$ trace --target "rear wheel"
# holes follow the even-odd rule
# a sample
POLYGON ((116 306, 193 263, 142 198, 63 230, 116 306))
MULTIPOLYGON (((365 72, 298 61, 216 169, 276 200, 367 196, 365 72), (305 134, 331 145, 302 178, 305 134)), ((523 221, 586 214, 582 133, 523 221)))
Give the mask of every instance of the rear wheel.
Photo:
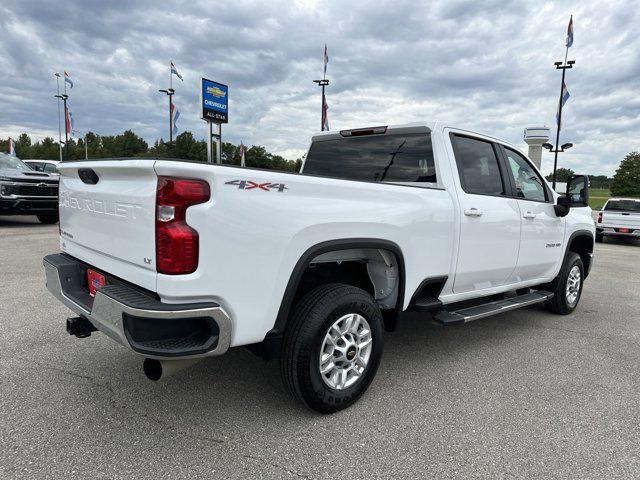
POLYGON ((342 284, 328 284, 317 287, 302 298, 293 311, 284 334, 280 361, 283 380, 291 394, 310 408, 321 413, 333 413, 348 407, 362 396, 375 376, 382 354, 382 336, 383 322, 380 310, 374 299, 362 289, 342 284))
POLYGON ((37 215, 37 217, 40 223, 47 224, 54 224, 58 222, 59 220, 59 216, 56 212, 55 214, 41 214, 37 215))
POLYGON ((603 241, 604 235, 600 234, 596 234, 595 237, 595 241, 599 243, 602 243, 603 241))
POLYGON ((583 286, 584 274, 584 266, 581 258, 576 252, 568 252, 560 272, 556 278, 551 284, 554 295, 554 297, 546 303, 548 309, 555 313, 565 315, 571 313, 576 308, 581 296, 583 286))

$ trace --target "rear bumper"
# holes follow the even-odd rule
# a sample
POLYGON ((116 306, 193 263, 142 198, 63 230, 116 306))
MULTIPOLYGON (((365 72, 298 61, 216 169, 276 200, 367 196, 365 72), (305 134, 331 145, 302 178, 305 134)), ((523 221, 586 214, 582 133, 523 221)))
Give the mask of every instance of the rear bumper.
POLYGON ((58 198, 44 199, 20 198, 8 199, 4 198, 0 200, 0 213, 4 215, 10 215, 15 214, 19 215, 32 214, 49 214, 58 212, 58 198))
POLYGON ((598 235, 611 236, 618 236, 627 237, 640 238, 640 229, 636 229, 630 228, 628 232, 619 232, 619 227, 596 227, 596 232, 598 235))
POLYGON ((67 254, 47 255, 43 260, 48 290, 65 305, 77 314, 88 319, 97 329, 119 343, 146 357, 161 359, 181 357, 193 358, 220 355, 226 352, 230 345, 232 326, 231 319, 221 306, 215 303, 165 304, 152 296, 125 283, 109 277, 109 284, 97 290, 94 297, 89 296, 86 284, 86 265, 67 254))

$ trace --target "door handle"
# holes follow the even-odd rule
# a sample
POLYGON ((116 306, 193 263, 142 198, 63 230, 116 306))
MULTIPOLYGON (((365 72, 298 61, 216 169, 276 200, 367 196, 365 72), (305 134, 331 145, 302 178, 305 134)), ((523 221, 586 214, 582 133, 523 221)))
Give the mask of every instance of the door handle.
POLYGON ((480 210, 476 208, 472 208, 464 210, 464 214, 467 216, 473 216, 477 217, 482 216, 483 212, 480 210))
POLYGON ((523 214, 523 218, 532 219, 536 218, 537 214, 534 213, 530 211, 528 211, 523 214))

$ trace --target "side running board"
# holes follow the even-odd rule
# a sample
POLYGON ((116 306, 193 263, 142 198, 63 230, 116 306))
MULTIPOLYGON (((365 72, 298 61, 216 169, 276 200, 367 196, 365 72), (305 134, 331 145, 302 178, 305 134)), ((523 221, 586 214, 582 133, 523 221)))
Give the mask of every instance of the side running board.
POLYGON ((479 319, 546 301, 554 296, 553 292, 543 291, 536 291, 530 293, 509 298, 484 304, 455 311, 441 311, 434 316, 434 320, 443 325, 449 325, 467 323, 479 319))

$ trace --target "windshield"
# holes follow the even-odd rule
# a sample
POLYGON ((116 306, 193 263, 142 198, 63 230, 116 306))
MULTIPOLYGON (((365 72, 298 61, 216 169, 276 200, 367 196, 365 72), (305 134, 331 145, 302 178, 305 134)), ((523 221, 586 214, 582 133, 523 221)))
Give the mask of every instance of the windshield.
POLYGON ((605 206, 604 211, 618 211, 629 212, 640 213, 640 200, 636 201, 634 200, 609 200, 605 206))
POLYGON ((303 174, 314 175, 352 180, 375 182, 437 182, 430 134, 391 134, 337 139, 313 142, 304 165, 303 174))
POLYGON ((32 169, 26 165, 26 164, 16 157, 12 156, 2 153, 0 153, 0 168, 4 168, 22 170, 30 171, 32 169))

